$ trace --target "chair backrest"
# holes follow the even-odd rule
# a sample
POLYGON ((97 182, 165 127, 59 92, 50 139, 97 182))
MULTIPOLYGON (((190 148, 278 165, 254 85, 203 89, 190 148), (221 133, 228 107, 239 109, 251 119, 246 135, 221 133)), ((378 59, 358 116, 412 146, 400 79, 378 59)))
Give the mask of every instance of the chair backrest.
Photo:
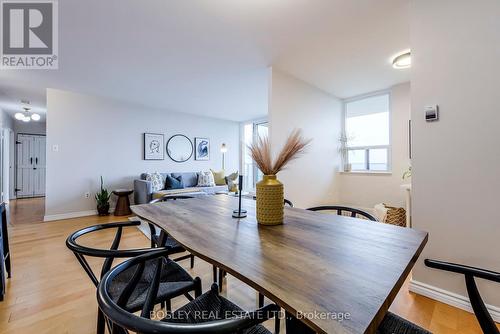
MULTIPOLYGON (((168 253, 164 250, 158 250, 125 261, 110 270, 103 278, 98 287, 97 298, 100 309, 113 325, 113 333, 126 333, 124 329, 144 334, 155 333, 238 333, 263 321, 264 317, 258 316, 254 313, 247 313, 246 316, 228 319, 197 323, 185 323, 151 320, 151 313, 159 289, 162 260, 168 253), (129 312, 124 308, 137 285, 140 278, 144 272, 146 261, 152 261, 156 263, 151 283, 146 294, 146 300, 139 315, 129 312), (124 272, 126 270, 133 270, 132 278, 117 299, 112 299, 110 292, 110 286, 116 276, 124 272)), ((275 313, 278 309, 276 305, 270 305, 256 312, 275 313)), ((212 287, 211 292, 218 294, 218 289, 216 285, 212 287)))
POLYGON ((95 225, 81 229, 69 235, 66 241, 66 245, 73 253, 89 277, 96 286, 98 285, 99 281, 84 256, 103 258, 106 258, 102 266, 100 277, 109 271, 115 258, 128 258, 133 257, 147 253, 154 250, 150 248, 134 249, 118 249, 124 227, 136 227, 140 225, 141 221, 129 221, 125 222, 119 222, 95 225), (108 229, 116 229, 115 237, 109 249, 93 248, 81 245, 77 241, 77 239, 84 235, 95 233, 108 229))
MULTIPOLYGON (((284 199, 284 204, 290 206, 288 207, 292 207, 294 206, 292 202, 290 200, 286 199, 284 199)), ((258 198, 255 195, 251 197, 254 199, 255 200, 258 198)))
POLYGON ((475 315, 484 333, 493 334, 500 334, 500 330, 496 326, 494 321, 488 311, 481 297, 475 281, 475 277, 499 283, 500 283, 500 273, 478 268, 452 263, 429 259, 425 259, 424 263, 428 267, 464 275, 468 295, 475 315))
POLYGON ((350 216, 355 218, 359 216, 366 219, 373 221, 378 221, 375 217, 364 211, 354 208, 342 206, 329 205, 327 206, 320 206, 309 208, 306 210, 315 211, 336 211, 338 215, 343 215, 343 212, 347 212, 351 215, 350 216))

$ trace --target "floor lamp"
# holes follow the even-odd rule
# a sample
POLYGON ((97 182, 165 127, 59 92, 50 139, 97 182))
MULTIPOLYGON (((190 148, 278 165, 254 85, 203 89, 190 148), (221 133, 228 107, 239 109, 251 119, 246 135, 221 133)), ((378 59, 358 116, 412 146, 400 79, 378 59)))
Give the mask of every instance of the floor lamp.
POLYGON ((221 147, 220 151, 221 149, 222 157, 222 170, 225 170, 225 154, 227 151, 227 147, 225 143, 222 143, 221 147))

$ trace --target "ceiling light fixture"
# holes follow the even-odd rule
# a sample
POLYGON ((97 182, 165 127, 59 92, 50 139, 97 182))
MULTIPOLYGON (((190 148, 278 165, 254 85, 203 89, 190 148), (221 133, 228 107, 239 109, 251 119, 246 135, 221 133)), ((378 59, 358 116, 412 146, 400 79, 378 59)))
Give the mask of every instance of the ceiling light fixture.
POLYGON ((411 53, 410 51, 406 51, 403 53, 401 53, 393 58, 392 63, 393 68, 397 69, 401 69, 410 68, 411 66, 411 53))
POLYGON ((29 106, 29 101, 21 101, 23 105, 22 107, 24 110, 24 112, 16 112, 14 116, 17 120, 25 122, 30 122, 31 120, 35 121, 39 121, 42 117, 40 115, 36 113, 30 114, 31 109, 29 106))

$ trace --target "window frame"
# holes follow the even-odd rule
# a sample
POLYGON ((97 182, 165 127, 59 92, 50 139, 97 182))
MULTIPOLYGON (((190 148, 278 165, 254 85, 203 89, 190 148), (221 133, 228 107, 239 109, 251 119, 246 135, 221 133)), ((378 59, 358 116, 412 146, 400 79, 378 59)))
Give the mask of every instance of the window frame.
POLYGON ((390 89, 386 89, 363 94, 348 98, 342 100, 342 127, 341 134, 344 138, 346 135, 346 128, 347 106, 348 103, 354 102, 368 98, 386 95, 388 96, 389 114, 389 145, 377 145, 345 147, 340 147, 347 150, 345 155, 348 160, 349 151, 360 150, 365 150, 366 169, 358 170, 345 171, 345 166, 348 161, 343 161, 345 157, 341 157, 342 163, 340 170, 345 173, 392 173, 392 130, 393 132, 392 123, 392 94, 390 89), (377 170, 369 169, 369 149, 387 149, 387 170, 377 170))
MULTIPOLYGON (((240 122, 240 141, 241 145, 240 156, 240 170, 242 174, 246 170, 245 157, 245 146, 244 129, 246 125, 252 125, 252 142, 255 143, 258 138, 257 130, 258 126, 264 124, 268 124, 268 131, 270 131, 270 126, 268 118, 264 117, 264 118, 251 119, 246 121, 240 122)), ((251 165, 252 175, 251 180, 247 179, 245 180, 247 186, 242 190, 245 192, 254 193, 256 188, 256 183, 261 180, 258 178, 258 168, 253 159, 251 165)))

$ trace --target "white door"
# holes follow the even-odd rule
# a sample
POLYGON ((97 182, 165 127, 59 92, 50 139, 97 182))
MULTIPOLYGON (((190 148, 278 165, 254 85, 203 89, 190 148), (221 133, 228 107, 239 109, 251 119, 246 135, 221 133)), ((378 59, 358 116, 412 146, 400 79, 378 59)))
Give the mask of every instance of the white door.
POLYGON ((46 136, 18 134, 17 149, 17 181, 16 183, 17 197, 26 197, 45 196, 45 187, 46 179, 45 175, 46 169, 46 136))
POLYGON ((34 139, 34 146, 33 152, 34 162, 33 166, 34 176, 34 186, 33 188, 34 196, 45 196, 45 183, 46 161, 46 137, 40 136, 35 136, 34 139))
POLYGON ((17 149, 17 176, 16 185, 17 197, 29 197, 33 196, 33 149, 34 143, 33 136, 27 135, 18 135, 18 139, 16 143, 17 149))

